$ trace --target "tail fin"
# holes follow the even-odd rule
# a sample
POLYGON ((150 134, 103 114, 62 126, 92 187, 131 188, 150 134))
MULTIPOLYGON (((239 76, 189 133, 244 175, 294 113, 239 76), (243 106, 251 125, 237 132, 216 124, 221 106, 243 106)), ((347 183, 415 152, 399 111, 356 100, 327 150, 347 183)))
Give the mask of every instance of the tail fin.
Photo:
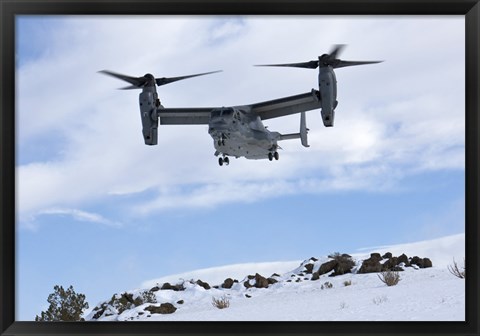
POLYGON ((286 134, 279 134, 279 140, 283 140, 296 139, 300 138, 301 142, 304 147, 309 147, 308 142, 307 135, 309 130, 306 126, 306 119, 305 112, 301 112, 300 123, 300 133, 286 134))
POLYGON ((300 121, 300 136, 301 142, 304 147, 309 147, 308 142, 307 135, 309 130, 306 126, 306 119, 305 112, 301 112, 300 121))

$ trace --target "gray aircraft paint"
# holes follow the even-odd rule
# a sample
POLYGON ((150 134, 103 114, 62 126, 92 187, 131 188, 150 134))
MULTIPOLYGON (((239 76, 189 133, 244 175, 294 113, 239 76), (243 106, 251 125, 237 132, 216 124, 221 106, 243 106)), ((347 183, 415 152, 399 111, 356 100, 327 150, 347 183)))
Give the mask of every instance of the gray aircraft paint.
POLYGON ((215 150, 214 155, 219 157, 218 161, 220 165, 229 164, 229 157, 253 159, 260 159, 279 160, 278 141, 294 139, 300 139, 303 146, 309 147, 307 137, 308 131, 305 112, 310 110, 321 109, 321 116, 325 127, 333 127, 336 107, 338 103, 337 98, 337 83, 334 69, 343 67, 378 63, 382 61, 344 61, 336 58, 345 45, 336 45, 330 53, 319 56, 317 60, 300 63, 274 64, 260 65, 265 66, 296 67, 314 69, 319 68, 318 81, 318 90, 313 89, 306 93, 248 105, 227 107, 187 108, 164 108, 161 104, 155 87, 185 79, 214 73, 219 71, 210 72, 178 77, 163 78, 155 78, 152 74, 147 74, 141 77, 132 77, 105 70, 99 72, 126 81, 132 85, 122 89, 143 89, 138 98, 142 123, 142 133, 146 145, 158 145, 158 125, 184 125, 203 124, 208 125, 208 132, 212 138, 215 150), (285 116, 300 113, 300 128, 299 133, 287 134, 271 131, 263 124, 264 120, 285 116))

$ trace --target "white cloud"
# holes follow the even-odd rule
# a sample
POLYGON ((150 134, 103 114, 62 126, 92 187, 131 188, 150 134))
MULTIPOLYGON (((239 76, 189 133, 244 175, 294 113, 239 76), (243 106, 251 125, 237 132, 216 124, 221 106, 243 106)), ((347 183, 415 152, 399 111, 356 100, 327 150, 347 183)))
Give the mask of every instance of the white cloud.
MULTIPOLYGON (((288 24, 280 18, 220 18, 152 17, 127 19, 98 17, 66 19, 64 28, 52 39, 47 57, 28 63, 17 71, 18 87, 18 140, 24 149, 45 134, 57 133, 64 142, 60 155, 17 166, 18 200, 20 214, 29 215, 52 209, 80 209, 86 202, 99 201, 107 197, 154 191, 158 198, 143 205, 132 204, 132 210, 147 213, 178 206, 205 207, 236 201, 246 202, 292 193, 344 190, 386 190, 397 187, 400 180, 406 176, 429 170, 464 169, 464 112, 463 19, 387 18, 288 18, 288 24), (316 72, 311 70, 253 68, 252 64, 308 61, 329 50, 334 43, 349 43, 341 58, 356 60, 386 60, 381 64, 337 70, 339 103, 335 128, 324 128, 318 110, 307 113, 310 149, 302 148, 298 141, 283 142, 280 162, 235 160, 227 167, 217 167, 211 139, 203 126, 162 126, 159 130, 159 146, 144 146, 141 134, 138 107, 138 91, 116 91, 124 83, 98 74, 97 70, 108 69, 131 75, 142 75, 149 71, 158 76, 173 76, 222 69, 222 73, 158 88, 164 106, 211 106, 244 104, 305 92, 316 86, 316 72)), ((298 115, 266 122, 270 129, 288 133, 298 131, 298 115)))
POLYGON ((71 216, 74 220, 82 222, 88 222, 100 224, 115 227, 120 227, 121 225, 120 223, 112 221, 98 214, 94 213, 87 212, 80 210, 76 209, 56 208, 52 208, 39 211, 37 215, 62 215, 71 216))

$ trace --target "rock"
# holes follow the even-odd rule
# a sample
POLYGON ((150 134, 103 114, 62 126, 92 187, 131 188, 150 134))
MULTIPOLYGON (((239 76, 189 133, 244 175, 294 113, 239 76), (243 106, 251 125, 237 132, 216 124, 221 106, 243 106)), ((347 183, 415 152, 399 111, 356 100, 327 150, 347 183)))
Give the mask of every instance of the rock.
POLYGON ((426 258, 421 258, 417 256, 413 256, 415 257, 411 258, 410 263, 412 265, 416 265, 420 268, 423 268, 432 267, 432 263, 430 259, 426 258))
POLYGON ((341 255, 336 257, 337 264, 334 269, 334 273, 329 276, 335 276, 342 275, 347 273, 351 273, 352 268, 355 266, 355 263, 348 254, 343 254, 341 255))
POLYGON ((149 306, 146 308, 144 309, 154 314, 171 314, 173 313, 178 309, 170 303, 163 303, 159 306, 152 306, 154 305, 149 306))
POLYGON ((319 279, 320 277, 318 272, 314 272, 312 275, 311 280, 314 281, 319 279))
POLYGON ((424 265, 424 269, 425 268, 433 267, 432 261, 428 258, 424 258, 423 261, 424 265))
POLYGON ((184 304, 184 300, 180 300, 176 302, 178 303, 176 304, 184 304))
POLYGON ((267 288, 269 284, 268 280, 264 277, 257 273, 255 275, 255 287, 258 288, 267 288))
POLYGON ((160 289, 163 290, 168 290, 181 291, 185 290, 185 286, 184 288, 183 284, 171 285, 171 284, 167 282, 165 283, 164 283, 160 289))
POLYGON ((333 270, 337 266, 338 262, 335 260, 331 260, 321 265, 318 271, 319 275, 322 275, 327 273, 333 270))
POLYGON ((382 270, 383 265, 379 264, 382 259, 379 253, 372 253, 369 259, 365 259, 357 273, 366 273, 381 272, 382 270))
POLYGON ((223 288, 227 289, 231 289, 234 283, 234 280, 230 278, 226 278, 221 286, 223 288))
POLYGON ((202 280, 198 280, 197 279, 196 284, 202 287, 206 290, 207 290, 211 289, 210 285, 206 282, 203 282, 202 280))
POLYGON ((318 261, 318 259, 314 257, 310 257, 312 258, 308 259, 314 262, 318 261))
POLYGON ((274 284, 278 282, 277 280, 271 277, 267 278, 267 280, 269 285, 274 284))
POLYGON ((398 264, 403 263, 404 263, 406 267, 410 266, 409 260, 407 256, 408 255, 403 254, 399 256, 397 262, 398 260, 398 264))
POLYGON ((314 266, 314 264, 309 264, 311 263, 307 264, 303 267, 305 267, 305 272, 308 274, 312 274, 314 266))
POLYGON ((384 271, 391 270, 397 266, 398 264, 398 258, 396 257, 390 257, 383 265, 382 270, 384 271))
POLYGON ((384 259, 391 259, 392 257, 392 253, 390 252, 385 253, 382 257, 384 259))
POLYGON ((160 290, 160 287, 156 286, 155 286, 149 290, 152 292, 155 292, 160 290))

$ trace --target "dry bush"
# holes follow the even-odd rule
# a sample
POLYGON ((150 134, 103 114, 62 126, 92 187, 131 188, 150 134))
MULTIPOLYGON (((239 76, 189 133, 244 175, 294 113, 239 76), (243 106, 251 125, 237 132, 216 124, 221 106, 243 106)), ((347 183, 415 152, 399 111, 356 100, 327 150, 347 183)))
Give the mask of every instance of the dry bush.
POLYGON ((379 305, 383 303, 388 301, 388 298, 384 295, 382 296, 376 297, 373 299, 373 303, 377 305, 379 305))
POLYGON ((228 308, 230 304, 230 302, 226 296, 222 296, 222 297, 218 299, 214 297, 213 299, 212 297, 212 305, 217 308, 220 309, 228 308))
POLYGON ((447 269, 451 272, 450 273, 457 277, 462 279, 466 278, 466 273, 465 262, 465 258, 464 261, 463 271, 460 271, 460 270, 456 261, 453 258, 453 265, 449 265, 447 269))
POLYGON ((397 271, 389 270, 379 273, 377 275, 381 281, 385 283, 388 286, 393 286, 397 285, 400 280, 400 273, 397 271))

